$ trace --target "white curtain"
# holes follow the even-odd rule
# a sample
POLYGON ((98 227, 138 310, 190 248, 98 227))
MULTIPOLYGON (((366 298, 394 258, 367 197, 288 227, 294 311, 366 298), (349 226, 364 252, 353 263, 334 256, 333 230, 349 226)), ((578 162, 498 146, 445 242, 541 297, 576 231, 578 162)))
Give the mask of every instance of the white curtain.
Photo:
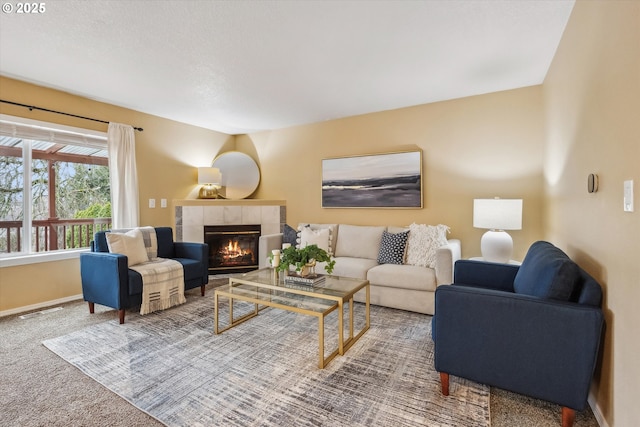
POLYGON ((111 190, 112 218, 112 229, 132 228, 139 226, 139 196, 136 165, 134 128, 129 125, 114 123, 109 123, 107 139, 109 163, 109 170, 111 190))

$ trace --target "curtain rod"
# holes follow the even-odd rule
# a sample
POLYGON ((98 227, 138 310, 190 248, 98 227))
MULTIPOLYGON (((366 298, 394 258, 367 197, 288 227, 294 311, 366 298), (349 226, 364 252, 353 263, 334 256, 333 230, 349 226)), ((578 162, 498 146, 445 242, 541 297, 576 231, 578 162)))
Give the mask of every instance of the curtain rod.
MULTIPOLYGON (((68 113, 58 111, 39 107, 14 102, 0 99, 0 102, 22 107, 28 108, 30 111, 34 110, 38 110, 52 113, 59 114, 81 119, 93 121, 108 124, 110 123, 107 121, 87 117, 68 113)), ((138 127, 133 127, 133 129, 142 132, 144 128, 138 127)))

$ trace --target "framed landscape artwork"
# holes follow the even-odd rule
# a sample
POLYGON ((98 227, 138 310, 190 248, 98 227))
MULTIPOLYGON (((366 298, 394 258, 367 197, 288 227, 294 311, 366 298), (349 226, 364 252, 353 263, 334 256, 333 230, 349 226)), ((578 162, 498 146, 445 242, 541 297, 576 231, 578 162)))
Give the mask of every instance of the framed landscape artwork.
POLYGON ((417 151, 390 153, 336 158, 322 159, 322 208, 422 208, 422 151, 417 151))

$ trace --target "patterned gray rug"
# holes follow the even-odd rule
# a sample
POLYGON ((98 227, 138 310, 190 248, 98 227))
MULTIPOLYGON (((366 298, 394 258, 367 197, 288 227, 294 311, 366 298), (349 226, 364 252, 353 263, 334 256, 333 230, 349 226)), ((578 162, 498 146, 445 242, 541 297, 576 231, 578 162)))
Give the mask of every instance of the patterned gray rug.
MULTIPOLYGON (((450 396, 442 397, 438 375, 433 369, 433 344, 430 337, 431 317, 404 311, 371 306, 371 329, 343 356, 338 356, 323 370, 317 368, 318 356, 317 320, 312 317, 270 309, 263 310, 260 315, 220 335, 213 334, 213 291, 208 296, 165 311, 144 316, 129 316, 124 325, 109 321, 42 343, 49 349, 115 393, 168 426, 279 426, 490 426, 489 388, 451 376, 450 396)), ((335 312, 329 316, 325 330, 327 354, 337 347, 335 312)), ((356 332, 361 325, 363 306, 356 304, 356 332)), ((239 316, 241 310, 235 304, 234 313, 239 316)))

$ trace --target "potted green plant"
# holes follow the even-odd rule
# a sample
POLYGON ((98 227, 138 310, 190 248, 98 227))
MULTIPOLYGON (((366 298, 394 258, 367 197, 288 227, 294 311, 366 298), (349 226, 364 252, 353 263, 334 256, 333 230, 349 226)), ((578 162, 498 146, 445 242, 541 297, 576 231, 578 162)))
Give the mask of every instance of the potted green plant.
MULTIPOLYGON (((305 277, 313 273, 316 262, 326 262, 325 269, 328 274, 332 273, 336 261, 323 249, 314 244, 299 249, 293 246, 287 247, 281 251, 279 264, 275 267, 278 272, 288 272, 291 266, 295 266, 295 271, 301 276, 305 277)), ((274 254, 268 256, 273 264, 274 254)))

